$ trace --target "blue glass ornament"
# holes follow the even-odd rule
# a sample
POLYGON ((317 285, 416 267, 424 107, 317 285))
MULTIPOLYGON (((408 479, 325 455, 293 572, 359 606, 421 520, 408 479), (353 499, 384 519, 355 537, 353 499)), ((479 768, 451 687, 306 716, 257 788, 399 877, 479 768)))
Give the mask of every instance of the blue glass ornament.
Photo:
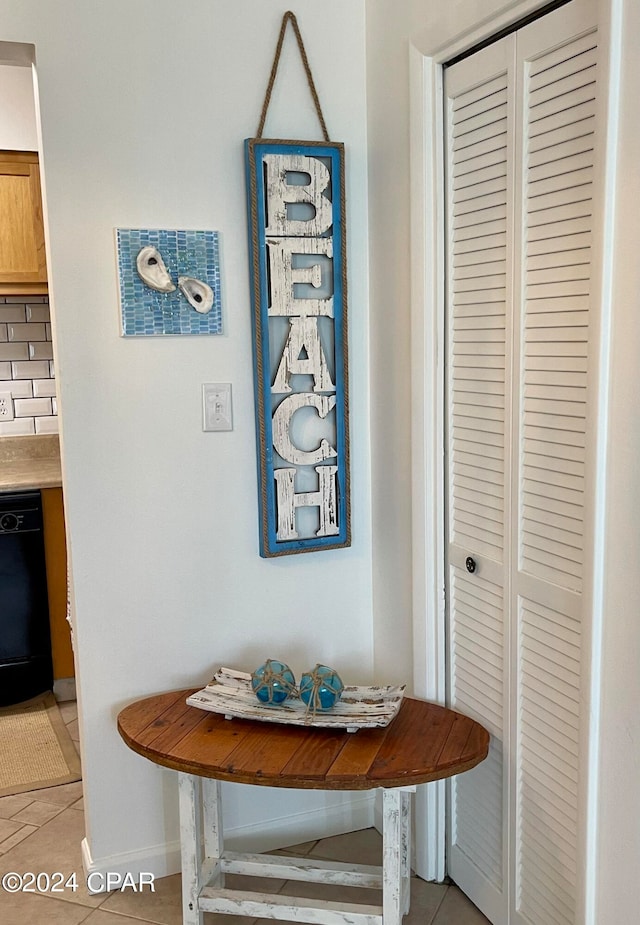
POLYGON ((328 710, 338 701, 344 688, 341 678, 335 670, 327 666, 317 664, 313 670, 302 675, 300 683, 300 697, 307 705, 309 711, 328 710))
POLYGON ((252 674, 251 681, 252 688, 258 700, 266 704, 279 704, 285 701, 290 694, 296 690, 295 679, 292 671, 286 664, 276 660, 267 659, 265 663, 257 668, 252 674))

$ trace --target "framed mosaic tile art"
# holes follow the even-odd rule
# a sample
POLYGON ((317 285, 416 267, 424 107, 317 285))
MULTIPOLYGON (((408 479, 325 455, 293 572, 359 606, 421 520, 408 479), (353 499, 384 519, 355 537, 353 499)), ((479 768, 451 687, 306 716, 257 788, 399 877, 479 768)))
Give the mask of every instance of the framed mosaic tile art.
POLYGON ((117 228, 116 237, 122 336, 131 336, 222 334, 222 308, 220 286, 219 232, 206 230, 162 230, 117 228))

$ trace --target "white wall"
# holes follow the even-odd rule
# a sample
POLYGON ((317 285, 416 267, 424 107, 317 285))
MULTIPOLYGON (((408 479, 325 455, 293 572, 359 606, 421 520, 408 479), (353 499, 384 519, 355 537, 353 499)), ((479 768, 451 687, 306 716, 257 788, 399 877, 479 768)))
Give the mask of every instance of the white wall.
POLYGON ((372 487, 375 660, 375 676, 380 682, 395 683, 400 679, 411 687, 412 677, 411 477, 410 254, 408 243, 410 190, 409 185, 409 112, 408 89, 409 19, 405 3, 393 4, 393 8, 384 0, 367 0, 368 129, 369 133, 371 334, 371 375, 372 442, 376 449, 372 457, 372 487))
POLYGON ((13 150, 28 150, 33 151, 38 149, 38 143, 32 71, 30 67, 0 65, 0 149, 13 150))
MULTIPOLYGON (((176 836, 175 778, 128 751, 117 735, 114 721, 121 706, 149 692, 205 683, 219 664, 251 668, 267 656, 285 658, 297 672, 320 660, 334 665, 353 683, 372 678, 372 622, 369 401, 364 0, 295 2, 331 137, 346 142, 349 263, 353 545, 350 549, 270 560, 259 559, 249 292, 242 141, 255 133, 282 13, 290 6, 273 0, 145 0, 82 4, 72 1, 0 0, 0 41, 35 43, 49 230, 49 264, 60 396, 65 493, 74 575, 84 775, 90 847, 95 863, 161 854, 176 836), (117 227, 217 228, 223 236, 224 337, 120 338, 113 228, 117 227), (232 433, 201 433, 200 387, 204 381, 232 381, 235 425, 232 433)), ((314 806, 328 826, 352 828, 351 810, 329 811, 343 798, 256 789, 242 802, 233 789, 228 795, 230 829, 264 823, 275 831, 314 806)), ((266 129, 271 136, 318 139, 321 135, 290 34, 266 129)))
MULTIPOLYGON (((596 878, 594 923, 636 922, 640 893, 637 873, 640 866, 640 710, 640 582, 637 575, 640 558, 640 489, 637 474, 640 455, 640 422, 636 397, 640 338, 640 275, 637 251, 640 230, 637 203, 640 199, 640 126, 637 116, 637 94, 640 83, 640 64, 636 49, 640 26, 640 9, 635 0, 600 0, 600 19, 606 37, 611 11, 621 11, 624 37, 621 60, 620 123, 617 139, 618 169, 613 191, 616 215, 613 260, 614 289, 609 358, 611 373, 607 446, 603 630, 602 635, 601 730, 597 748, 600 769, 597 802, 596 878)), ((389 313, 389 289, 384 286, 386 277, 403 297, 410 288, 410 192, 401 174, 409 161, 409 52, 411 44, 422 54, 432 54, 458 37, 464 47, 464 33, 490 23, 495 30, 519 18, 526 4, 502 0, 456 0, 438 5, 426 0, 406 0, 390 5, 383 0, 367 0, 369 160, 372 350, 372 382, 379 381, 385 365, 375 346, 383 319, 389 313)), ((410 422, 407 408, 408 371, 391 377, 383 408, 395 408, 399 417, 395 424, 403 447, 408 445, 410 422)), ((411 319, 408 301, 404 297, 393 304, 394 336, 388 346, 390 366, 395 372, 410 363, 405 333, 396 338, 395 330, 408 331, 411 319)), ((411 524, 407 511, 392 524, 384 543, 406 548, 411 524)), ((385 659, 390 629, 383 614, 375 624, 375 647, 385 659)), ((373 395, 372 433, 377 456, 382 423, 374 411, 383 389, 373 395)), ((381 468, 373 466, 373 496, 384 487, 378 476, 381 468)), ((401 613, 398 639, 407 639, 408 617, 401 613)), ((374 528, 378 527, 379 504, 374 504, 374 528)), ((391 490, 399 500, 406 486, 391 490)), ((381 546, 375 538, 374 561, 381 546)), ((404 578, 399 578, 400 594, 405 587, 404 578)))

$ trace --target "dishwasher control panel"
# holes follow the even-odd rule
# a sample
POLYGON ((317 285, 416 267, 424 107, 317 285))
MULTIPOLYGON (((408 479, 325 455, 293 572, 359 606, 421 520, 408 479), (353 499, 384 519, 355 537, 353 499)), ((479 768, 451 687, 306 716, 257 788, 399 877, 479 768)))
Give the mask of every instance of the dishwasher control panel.
POLYGON ((23 522, 23 516, 9 511, 8 513, 0 514, 0 532, 10 532, 17 531, 23 522))
POLYGON ((12 493, 0 493, 0 535, 36 531, 42 529, 42 519, 39 495, 29 492, 19 495, 12 493))

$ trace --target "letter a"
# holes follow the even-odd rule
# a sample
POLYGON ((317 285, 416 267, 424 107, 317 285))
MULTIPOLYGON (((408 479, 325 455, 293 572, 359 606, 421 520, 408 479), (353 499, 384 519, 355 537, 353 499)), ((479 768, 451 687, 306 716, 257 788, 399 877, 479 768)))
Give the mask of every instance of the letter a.
POLYGON ((271 391, 277 393, 290 392, 289 378, 291 374, 310 375, 314 378, 313 392, 336 391, 329 372, 319 336, 316 316, 290 318, 290 331, 271 391), (306 352, 306 358, 301 358, 302 351, 306 352))

